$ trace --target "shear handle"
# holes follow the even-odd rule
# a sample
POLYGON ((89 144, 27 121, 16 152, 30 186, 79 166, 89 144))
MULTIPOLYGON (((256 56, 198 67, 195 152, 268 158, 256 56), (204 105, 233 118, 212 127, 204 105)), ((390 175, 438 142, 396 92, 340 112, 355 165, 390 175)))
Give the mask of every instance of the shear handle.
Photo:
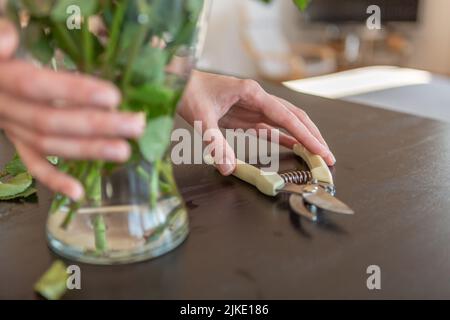
POLYGON ((247 182, 255 186, 258 190, 267 195, 271 196, 275 196, 278 192, 278 190, 284 187, 285 183, 281 176, 274 172, 266 172, 256 167, 246 163, 236 158, 236 169, 232 174, 242 180, 247 182))
MULTIPOLYGON (((284 187, 285 183, 282 177, 275 172, 266 172, 256 167, 246 163, 236 158, 236 167, 233 173, 234 176, 254 186, 261 192, 266 195, 273 196, 277 195, 279 189, 284 187)), ((210 155, 205 155, 204 159, 207 164, 214 165, 214 158, 210 155)))
POLYGON ((312 177, 320 182, 328 184, 333 186, 333 178, 329 169, 322 157, 318 155, 315 155, 310 152, 302 145, 296 144, 293 148, 294 153, 302 158, 307 164, 312 175, 312 177))

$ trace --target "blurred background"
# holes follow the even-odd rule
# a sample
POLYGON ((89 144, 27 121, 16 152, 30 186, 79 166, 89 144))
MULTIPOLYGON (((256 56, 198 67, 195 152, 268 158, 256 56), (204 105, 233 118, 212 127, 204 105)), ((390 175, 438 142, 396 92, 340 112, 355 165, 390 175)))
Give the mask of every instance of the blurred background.
MULTIPOLYGON (((310 48, 311 62, 302 63, 307 77, 309 69, 314 69, 312 65, 316 64, 317 73, 321 71, 317 60, 327 60, 324 48, 331 48, 336 60, 335 71, 365 65, 373 65, 388 64, 423 69, 437 73, 450 75, 450 0, 387 0, 383 1, 347 0, 312 0, 309 9, 304 13, 300 12, 290 0, 273 0, 272 4, 266 5, 256 0, 212 0, 208 31, 205 47, 200 63, 201 67, 220 72, 246 77, 255 77, 265 67, 274 69, 272 77, 282 73, 282 63, 275 58, 285 55, 285 59, 297 55, 308 61, 307 47, 296 51, 294 47, 302 43, 305 47, 314 44, 316 48, 310 48), (368 15, 365 10, 369 4, 378 4, 382 10, 381 19, 383 24, 381 30, 368 30, 365 25, 368 15), (257 54, 272 56, 266 58, 254 59, 257 54)), ((323 61, 323 69, 331 68, 332 61, 323 61)))
POLYGON ((212 0, 208 29, 204 50, 198 66, 202 69, 241 77, 282 83, 295 91, 331 98, 346 100, 418 115, 439 120, 450 122, 450 12, 450 0, 312 0, 306 12, 300 12, 291 0, 273 0, 269 5, 257 0, 212 0), (381 30, 371 30, 365 25, 370 14, 366 10, 373 3, 381 8, 381 30))

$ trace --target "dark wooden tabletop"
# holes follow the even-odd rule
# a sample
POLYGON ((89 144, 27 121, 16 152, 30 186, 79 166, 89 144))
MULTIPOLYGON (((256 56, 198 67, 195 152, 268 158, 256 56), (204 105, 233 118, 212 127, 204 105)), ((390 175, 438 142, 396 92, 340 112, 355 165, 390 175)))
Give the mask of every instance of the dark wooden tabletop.
MULTIPOLYGON (((302 95, 278 86, 265 84, 266 89, 303 107, 320 127, 338 159, 334 172, 339 197, 357 211, 355 216, 332 216, 325 223, 315 224, 299 219, 290 212, 283 200, 264 196, 248 185, 232 177, 221 177, 213 168, 200 165, 184 165, 176 167, 177 181, 189 208, 191 228, 190 236, 182 246, 160 258, 138 264, 106 267, 81 264, 82 289, 68 292, 65 299, 90 298, 196 299, 201 298, 271 299, 328 298, 450 298, 450 125, 407 115, 359 105, 302 95), (366 267, 377 264, 381 269, 381 290, 369 291, 366 286, 366 267)), ((44 229, 51 196, 48 191, 41 189, 38 203, 0 203, 0 298, 36 298, 31 287, 56 258, 46 246, 44 229)), ((11 149, 1 137, 0 161, 2 165, 11 155, 11 149)), ((284 149, 282 166, 291 166, 296 159, 284 149)))

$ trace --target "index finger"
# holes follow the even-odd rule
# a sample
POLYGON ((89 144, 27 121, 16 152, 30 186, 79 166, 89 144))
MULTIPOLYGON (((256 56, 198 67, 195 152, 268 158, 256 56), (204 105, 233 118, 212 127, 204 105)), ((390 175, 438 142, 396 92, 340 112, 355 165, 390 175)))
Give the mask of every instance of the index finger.
POLYGON ((263 89, 251 82, 250 86, 246 88, 243 85, 243 98, 246 104, 251 105, 261 111, 267 118, 271 120, 279 126, 287 130, 290 134, 307 148, 311 152, 319 155, 326 159, 331 158, 331 153, 328 148, 321 143, 296 116, 293 112, 288 109, 285 105, 264 91, 263 89))
POLYGON ((91 76, 71 73, 67 72, 57 72, 44 68, 39 68, 27 62, 18 60, 0 61, 0 90, 12 95, 19 96, 32 100, 43 102, 50 102, 63 101, 71 104, 80 105, 96 106, 110 109, 117 107, 121 99, 121 95, 118 89, 111 83, 96 78, 91 76))

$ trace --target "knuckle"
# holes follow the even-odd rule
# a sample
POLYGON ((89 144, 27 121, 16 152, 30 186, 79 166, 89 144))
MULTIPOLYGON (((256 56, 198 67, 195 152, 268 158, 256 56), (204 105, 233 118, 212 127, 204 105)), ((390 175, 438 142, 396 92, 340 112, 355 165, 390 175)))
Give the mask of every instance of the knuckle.
POLYGON ((243 79, 245 80, 241 80, 241 83, 242 93, 244 97, 249 99, 256 98, 259 96, 262 91, 262 89, 258 82, 254 80, 250 79, 243 79))
POLYGON ((41 133, 48 133, 51 131, 50 124, 51 124, 54 117, 55 116, 51 113, 40 112, 36 112, 33 117, 32 124, 34 129, 41 133))
POLYGON ((298 109, 298 112, 301 118, 304 119, 308 119, 309 117, 307 113, 303 110, 302 109, 298 109))
POLYGON ((299 123, 299 120, 292 115, 287 112, 283 112, 279 114, 280 120, 280 122, 285 124, 288 125, 293 126, 299 123))
POLYGON ((16 77, 15 82, 15 86, 17 91, 19 95, 24 96, 28 96, 33 91, 33 87, 32 82, 28 79, 32 79, 33 75, 26 76, 20 75, 16 77))
POLYGON ((28 163, 27 166, 27 168, 31 175, 41 181, 45 183, 46 175, 43 175, 42 172, 42 167, 38 164, 32 163, 28 163))

